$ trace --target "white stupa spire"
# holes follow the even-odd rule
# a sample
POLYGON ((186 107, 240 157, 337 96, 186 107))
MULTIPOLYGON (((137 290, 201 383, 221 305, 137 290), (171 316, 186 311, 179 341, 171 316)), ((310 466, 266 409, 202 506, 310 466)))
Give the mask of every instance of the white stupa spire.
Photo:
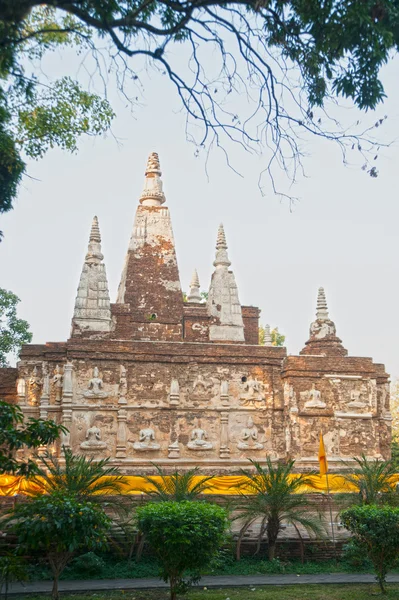
POLYGON ((188 296, 187 297, 187 302, 192 303, 197 303, 201 302, 200 288, 200 284, 198 274, 196 269, 194 269, 190 285, 190 291, 188 296))
POLYGON ((320 287, 318 290, 317 304, 317 308, 316 315, 317 320, 328 320, 329 318, 327 303, 324 288, 320 287))
POLYGON ((214 263, 213 263, 215 267, 223 267, 227 269, 231 264, 228 257, 227 250, 226 236, 225 235, 223 224, 220 224, 218 230, 216 246, 216 254, 214 263))
POLYGON ((140 198, 140 203, 145 206, 161 206, 166 200, 163 191, 163 186, 161 178, 162 172, 161 173, 159 158, 157 152, 152 152, 149 156, 145 173, 145 179, 144 188, 140 198))
POLYGON ((272 346, 272 340, 270 328, 270 325, 266 324, 264 328, 264 345, 267 346, 272 346))

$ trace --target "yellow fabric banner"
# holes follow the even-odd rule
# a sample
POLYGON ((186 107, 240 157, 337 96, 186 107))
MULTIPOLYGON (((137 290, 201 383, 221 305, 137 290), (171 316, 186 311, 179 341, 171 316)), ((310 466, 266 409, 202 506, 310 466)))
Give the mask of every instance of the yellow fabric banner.
MULTIPOLYGON (((237 495, 241 493, 251 493, 245 486, 246 478, 243 476, 217 476, 209 482, 209 489, 204 492, 205 494, 230 495, 237 495)), ((4 475, 0 475, 0 496, 14 496, 17 494, 28 494, 30 492, 39 490, 38 486, 31 481, 23 477, 4 475)), ((125 476, 124 494, 129 495, 138 495, 152 490, 153 486, 141 477, 137 476, 125 476)), ((356 491, 355 487, 344 479, 341 475, 335 474, 329 474, 329 485, 331 493, 346 493, 356 491)), ((310 484, 299 489, 298 492, 315 492, 324 493, 327 491, 326 484, 326 477, 319 475, 313 475, 309 477, 310 484)), ((399 481, 399 473, 390 480, 393 486, 399 481)), ((153 479, 161 481, 161 477, 154 476, 153 479)), ((194 479, 197 481, 203 477, 199 476, 194 479)), ((291 477, 298 477, 294 473, 291 477)))
POLYGON ((320 475, 327 475, 328 471, 328 464, 324 443, 323 435, 320 431, 319 454, 318 452, 319 468, 320 475))

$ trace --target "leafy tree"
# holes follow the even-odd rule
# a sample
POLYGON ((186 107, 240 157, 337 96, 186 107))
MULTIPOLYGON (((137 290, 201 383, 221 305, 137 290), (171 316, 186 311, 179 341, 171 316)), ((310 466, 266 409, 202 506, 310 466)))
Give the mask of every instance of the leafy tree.
POLYGON ((154 489, 150 490, 145 489, 145 493, 162 501, 173 501, 178 502, 196 500, 206 490, 210 487, 208 484, 213 478, 213 476, 208 476, 195 481, 201 474, 200 469, 197 467, 180 474, 177 470, 172 474, 168 474, 161 468, 157 465, 154 465, 161 479, 160 481, 150 476, 143 476, 143 480, 152 485, 154 489))
POLYGON ((32 334, 29 330, 29 324, 24 320, 17 318, 17 304, 21 301, 18 297, 10 291, 0 288, 0 367, 4 367, 8 366, 7 356, 10 354, 17 356, 23 344, 31 342, 32 334))
POLYGON ((399 556, 399 508, 387 506, 365 505, 351 507, 341 513, 341 520, 345 527, 351 532, 364 548, 373 564, 377 580, 382 592, 386 592, 385 586, 387 573, 391 570, 399 556))
POLYGON ((111 520, 98 504, 79 498, 76 494, 67 493, 63 490, 59 490, 47 495, 39 495, 24 503, 18 503, 9 518, 13 530, 17 537, 20 549, 25 552, 38 551, 47 559, 53 574, 52 599, 58 600, 59 596, 58 587, 59 578, 65 567, 77 552, 83 549, 94 550, 104 548, 106 544, 107 533, 111 525, 111 520))
POLYGON ((16 451, 23 448, 36 449, 40 446, 44 446, 53 442, 57 439, 62 432, 66 431, 64 427, 56 424, 51 420, 48 421, 29 418, 25 424, 23 413, 19 406, 9 404, 0 400, 0 474, 9 474, 30 476, 38 471, 37 461, 30 458, 22 460, 16 459, 15 454, 16 451))
POLYGON ((357 489, 359 502, 364 504, 398 503, 393 484, 389 481, 396 472, 396 464, 391 460, 385 461, 377 459, 375 460, 370 460, 363 454, 359 457, 354 457, 353 459, 357 465, 354 469, 352 465, 345 463, 348 472, 342 474, 345 480, 357 489))
MULTIPOLYGON (((284 346, 285 341, 286 337, 285 335, 280 333, 277 326, 270 331, 272 345, 280 347, 284 346)), ((259 328, 259 345, 264 345, 265 327, 261 326, 259 328)))
POLYGON ((183 501, 181 502, 169 502, 149 503, 137 509, 137 520, 139 529, 143 531, 150 546, 157 556, 161 566, 161 576, 165 582, 170 581, 170 600, 176 600, 177 593, 184 592, 189 584, 199 580, 201 569, 207 566, 222 544, 228 524, 227 513, 223 508, 212 504, 183 501))
POLYGON ((237 559, 239 559, 242 539, 247 530, 255 521, 260 520, 260 532, 258 538, 257 553, 262 539, 266 533, 268 543, 268 552, 269 560, 274 560, 277 540, 284 523, 292 524, 300 537, 300 527, 304 528, 309 535, 323 536, 324 532, 320 515, 312 509, 306 496, 298 491, 302 487, 310 484, 309 474, 302 474, 292 477, 295 461, 291 460, 284 464, 279 463, 274 464, 270 458, 266 456, 267 468, 263 468, 257 461, 249 460, 255 469, 255 473, 241 470, 246 479, 243 485, 249 492, 245 493, 241 490, 240 497, 235 506, 237 517, 242 524, 237 544, 237 559))
MULTIPOLYGON (((198 152, 213 145, 224 147, 225 141, 235 141, 254 151, 266 146, 269 152, 265 167, 273 179, 273 166, 284 168, 294 179, 303 154, 302 139, 307 134, 334 141, 344 153, 351 149, 365 157, 364 169, 372 176, 377 176, 376 167, 366 157, 376 144, 367 128, 341 126, 327 110, 327 100, 346 97, 361 110, 373 109, 384 99, 385 93, 379 76, 380 70, 399 45, 399 10, 396 0, 337 0, 333 2, 318 0, 188 0, 184 2, 168 0, 123 0, 105 1, 59 0, 0 0, 0 76, 2 83, 0 94, 0 194, 2 210, 10 209, 25 166, 20 154, 21 146, 34 158, 55 144, 74 151, 77 137, 83 132, 94 134, 108 129, 113 114, 107 102, 83 90, 67 78, 51 83, 42 76, 40 61, 44 54, 68 46, 92 55, 97 66, 101 70, 101 58, 106 61, 104 76, 113 70, 119 87, 128 98, 127 80, 140 85, 138 73, 145 59, 145 67, 157 70, 171 82, 187 115, 188 138, 196 144, 198 152), (254 100, 238 115, 233 100, 245 94, 254 100)), ((377 120, 374 127, 380 127, 382 118, 377 120)))

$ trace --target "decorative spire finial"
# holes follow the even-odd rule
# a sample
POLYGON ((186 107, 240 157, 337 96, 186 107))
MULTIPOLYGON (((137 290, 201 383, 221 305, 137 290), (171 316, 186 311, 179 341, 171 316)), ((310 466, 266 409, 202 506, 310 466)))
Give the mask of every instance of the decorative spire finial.
POLYGON ((187 298, 187 302, 192 303, 197 303, 201 302, 200 288, 200 284, 198 274, 196 269, 194 269, 190 285, 190 290, 189 294, 187 298))
POLYGON ((325 292, 323 287, 318 288, 317 308, 316 315, 316 319, 324 321, 329 319, 328 309, 326 299, 325 292))
POLYGON ((216 255, 214 263, 213 263, 215 267, 223 267, 228 268, 231 264, 228 257, 227 250, 227 244, 223 224, 220 224, 218 230, 216 246, 216 255))
POLYGON ((161 180, 161 173, 159 158, 157 152, 152 152, 149 156, 145 173, 145 182, 143 191, 140 198, 140 203, 146 206, 160 206, 166 201, 161 180))
POLYGON ((270 328, 270 325, 266 324, 264 328, 264 345, 267 346, 272 346, 272 340, 270 328))
POLYGON ((89 264, 100 264, 104 257, 101 251, 101 237, 100 233, 98 220, 97 216, 94 216, 92 223, 90 234, 88 247, 88 251, 85 258, 85 262, 89 264))

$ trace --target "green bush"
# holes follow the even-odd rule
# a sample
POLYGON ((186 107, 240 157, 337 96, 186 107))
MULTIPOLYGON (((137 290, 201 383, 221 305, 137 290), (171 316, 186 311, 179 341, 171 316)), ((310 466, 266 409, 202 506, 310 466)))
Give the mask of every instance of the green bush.
POLYGON ((364 505, 362 506, 354 506, 342 512, 341 519, 345 527, 352 532, 355 538, 364 548, 369 558, 373 564, 377 580, 383 593, 385 593, 385 589, 386 575, 393 567, 399 555, 399 508, 388 506, 364 505))
POLYGON ((93 552, 89 552, 79 556, 74 559, 71 564, 71 568, 76 572, 80 574, 95 575, 102 571, 101 570, 105 568, 106 564, 103 558, 99 557, 93 552))
POLYGON ((191 583, 199 580, 201 570, 207 566, 223 544, 228 524, 227 514, 224 509, 216 505, 205 503, 184 501, 182 502, 166 502, 150 503, 137 509, 137 518, 138 526, 145 536, 150 546, 157 556, 161 567, 161 577, 170 583, 170 594, 171 600, 175 600, 178 592, 184 592, 191 583))
POLYGON ((356 538, 351 538, 348 543, 343 546, 342 553, 342 560, 350 566, 351 568, 360 570, 372 568, 372 563, 368 557, 367 550, 364 545, 360 540, 356 538))

